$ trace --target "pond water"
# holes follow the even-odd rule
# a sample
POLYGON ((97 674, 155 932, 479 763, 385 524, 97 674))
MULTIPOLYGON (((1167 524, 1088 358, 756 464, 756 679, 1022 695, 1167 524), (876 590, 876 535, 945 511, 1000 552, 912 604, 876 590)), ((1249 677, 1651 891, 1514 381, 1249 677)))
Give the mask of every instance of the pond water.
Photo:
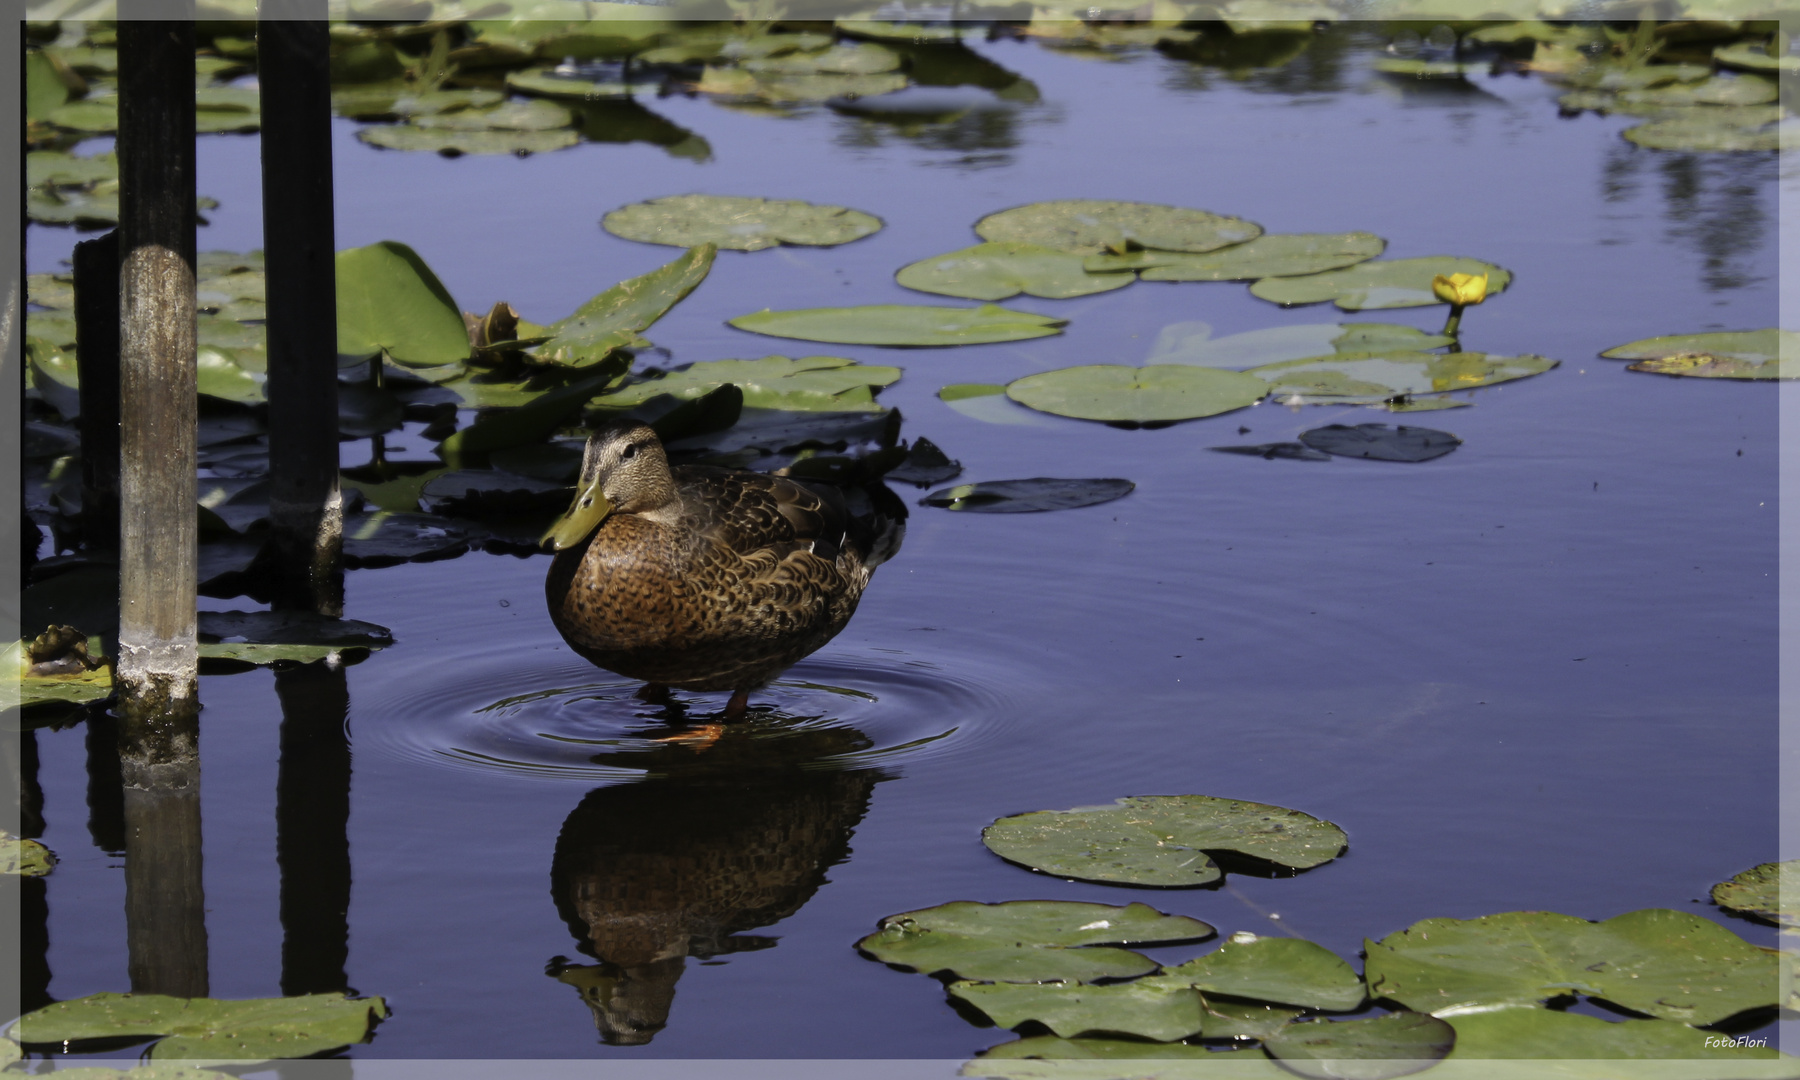
MULTIPOLYGON (((1340 27, 1284 67, 1233 74, 1145 50, 1109 60, 1008 40, 971 46, 1041 89, 1029 104, 962 87, 972 108, 954 121, 888 123, 817 108, 766 116, 678 96, 646 103, 710 145, 710 161, 602 142, 517 160, 378 151, 336 120, 337 247, 395 239, 414 246, 468 310, 504 299, 542 323, 674 254, 602 232, 602 214, 640 199, 690 192, 762 195, 853 206, 887 222, 879 234, 844 247, 721 254, 709 280, 649 332, 674 362, 823 352, 905 369, 879 399, 966 467, 963 480, 1126 476, 1137 490, 1105 506, 1041 515, 960 514, 914 505, 902 551, 878 571, 849 628, 752 702, 769 709, 709 748, 653 741, 668 730, 628 684, 571 654, 543 609, 544 559, 492 554, 348 573, 346 615, 392 628, 397 644, 352 667, 204 678, 202 793, 210 994, 249 998, 348 985, 395 1010, 356 1058, 960 1058, 1013 1036, 972 1026, 931 981, 861 958, 852 946, 881 916, 955 900, 1139 900, 1220 928, 1305 936, 1345 956, 1420 919, 1540 908, 1596 919, 1651 906, 1695 911, 1762 945, 1775 934, 1708 905, 1709 887, 1777 852, 1777 405, 1771 384, 1630 374, 1598 351, 1650 335, 1775 326, 1777 156, 1647 151, 1620 139, 1629 117, 1558 117, 1555 85, 1516 73, 1445 85, 1396 81, 1369 70, 1384 37, 1340 27), (1215 335, 1325 321, 1394 321, 1436 331, 1442 307, 1347 315, 1325 306, 1278 309, 1235 283, 1144 283, 1083 299, 1007 303, 1071 320, 1065 334, 1018 344, 927 350, 804 345, 740 333, 724 320, 760 309, 921 301, 891 280, 899 266, 971 243, 974 220, 1010 205, 1073 196, 1200 206, 1286 232, 1374 231, 1390 257, 1467 254, 1511 269, 1512 287, 1464 316, 1468 348, 1561 359, 1554 372, 1465 395, 1474 407, 1407 418, 1346 406, 1260 407, 1156 430, 1128 430, 1014 410, 1002 425, 953 411, 936 390, 1082 363, 1142 363, 1165 325, 1204 321, 1215 335), (1220 889, 1149 891, 1063 881, 1004 863, 981 847, 980 828, 1007 813, 1197 792, 1295 807, 1344 827, 1348 854, 1297 877, 1231 872, 1220 889), (662 890, 688 895, 705 917, 612 944, 642 961, 630 1007, 668 1020, 641 1045, 603 1044, 587 1003, 605 976, 583 952, 582 911, 662 890), (1459 450, 1427 464, 1269 460, 1208 452, 1216 444, 1282 441, 1327 422, 1414 421, 1459 435, 1459 450), (348 786, 349 871, 303 843, 309 812, 327 820, 348 786)), ((88 731, 37 732, 46 842, 62 860, 46 884, 48 995, 59 1000, 129 986, 120 856, 90 791, 88 731)), ((199 189, 221 200, 199 247, 244 251, 261 246, 256 137, 202 138, 199 189)), ((27 270, 54 270, 75 237, 32 227, 27 270)), ((724 695, 676 693, 691 715, 717 711, 724 695)), ((423 458, 430 444, 401 433, 388 450, 423 458)), ((344 443, 345 465, 367 461, 367 442, 344 443)))

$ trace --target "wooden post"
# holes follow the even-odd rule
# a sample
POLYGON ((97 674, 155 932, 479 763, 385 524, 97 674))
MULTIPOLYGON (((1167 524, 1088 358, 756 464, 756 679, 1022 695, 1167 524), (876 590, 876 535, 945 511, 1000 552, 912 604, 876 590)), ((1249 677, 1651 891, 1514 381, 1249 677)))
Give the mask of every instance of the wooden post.
POLYGON ((195 745, 174 729, 191 726, 197 715, 196 568, 197 546, 197 429, 195 265, 195 39, 193 23, 127 18, 133 5, 123 3, 118 26, 121 292, 121 422, 120 639, 116 672, 127 787, 133 785, 132 758, 153 766, 195 745))
POLYGON ((346 991, 351 867, 348 836, 350 805, 351 753, 344 726, 350 704, 345 671, 340 664, 317 662, 275 673, 275 687, 282 713, 276 799, 276 856, 280 874, 279 914, 283 930, 280 987, 286 996, 346 991))
POLYGON ((119 541, 120 423, 120 264, 117 229, 98 238, 76 243, 73 253, 75 310, 80 403, 79 427, 82 455, 81 525, 84 544, 90 553, 117 551, 119 541))
POLYGON ((267 284, 268 396, 270 404, 271 526, 282 576, 276 606, 304 608, 336 616, 343 609, 342 513, 339 483, 333 195, 327 6, 324 0, 260 0, 258 30, 258 74, 261 97, 264 246, 267 284))

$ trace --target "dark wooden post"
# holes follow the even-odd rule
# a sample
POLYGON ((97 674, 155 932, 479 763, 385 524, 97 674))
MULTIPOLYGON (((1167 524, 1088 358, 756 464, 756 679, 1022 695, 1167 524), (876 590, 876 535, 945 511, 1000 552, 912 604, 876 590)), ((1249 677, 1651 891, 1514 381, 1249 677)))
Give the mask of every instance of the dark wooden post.
POLYGON ((89 552, 116 552, 119 543, 120 421, 120 261, 117 229, 100 237, 75 244, 74 253, 75 311, 79 381, 82 476, 81 524, 84 544, 89 552))
MULTIPOLYGON (((121 622, 117 677, 124 749, 138 741, 135 727, 191 723, 197 714, 196 574, 197 540, 197 431, 195 261, 195 39, 193 22, 129 19, 132 4, 125 3, 118 26, 120 89, 119 127, 121 287, 121 622)), ((132 784, 129 749, 126 782, 132 784)))
POLYGON ((349 706, 346 672, 340 665, 318 662, 275 673, 275 686, 282 710, 276 801, 277 834, 276 855, 280 873, 279 913, 284 935, 281 954, 281 991, 288 996, 346 990, 351 882, 348 830, 350 807, 351 752, 344 728, 349 706))
POLYGON ((341 616, 343 603, 341 498, 338 480, 337 386, 333 200, 327 7, 324 0, 260 0, 258 30, 258 74, 261 97, 265 266, 267 282, 268 396, 270 403, 271 525, 282 577, 276 604, 341 616))

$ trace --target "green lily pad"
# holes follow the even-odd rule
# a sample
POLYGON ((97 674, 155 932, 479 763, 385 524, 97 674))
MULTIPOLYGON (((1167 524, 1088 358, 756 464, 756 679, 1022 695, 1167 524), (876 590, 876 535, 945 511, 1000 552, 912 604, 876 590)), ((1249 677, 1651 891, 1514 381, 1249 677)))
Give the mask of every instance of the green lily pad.
POLYGON ((1620 98, 1627 103, 1666 106, 1690 106, 1694 105, 1737 106, 1769 104, 1778 101, 1779 93, 1775 80, 1758 75, 1721 73, 1703 81, 1689 84, 1627 89, 1620 91, 1620 98))
POLYGON ((1054 427, 1058 422, 1045 415, 1018 405, 1006 396, 1005 385, 989 384, 954 384, 940 389, 938 397, 952 409, 963 415, 983 422, 1014 426, 1054 427))
POLYGON ((1256 223, 1199 210, 1142 203, 1084 199, 1068 199, 1030 204, 983 217, 975 226, 976 232, 986 241, 1029 243, 1083 256, 1145 248, 1173 251, 1206 252, 1255 239, 1264 231, 1256 223))
MULTIPOLYGON (((1233 1001, 1203 993, 1203 1021, 1202 1036, 1208 1039, 1250 1039, 1263 1040, 1271 1037, 1302 1014, 1303 1010, 1241 1001, 1233 1001)), ((1140 981, 1162 980, 1171 976, 1152 976, 1140 981)))
POLYGON ((615 285, 582 304, 573 314, 549 326, 549 339, 535 350, 534 358, 575 368, 590 367, 637 340, 641 332, 657 321, 705 279, 715 261, 716 249, 711 243, 701 243, 657 269, 615 285))
POLYGON ((580 140, 578 133, 570 129, 546 130, 461 130, 409 124, 368 126, 356 132, 359 140, 385 149, 432 152, 443 154, 520 155, 549 152, 577 145, 580 140))
POLYGON ((1118 255, 1087 256, 1082 265, 1091 273, 1137 269, 1144 280, 1171 281, 1223 281, 1312 274, 1351 266, 1378 257, 1386 248, 1386 240, 1365 231, 1334 234, 1265 234, 1250 241, 1212 252, 1197 254, 1179 252, 1141 251, 1118 255))
POLYGON ((1629 366, 1629 370, 1683 376, 1752 379, 1774 379, 1783 377, 1782 355, 1800 356, 1800 333, 1770 328, 1765 330, 1720 332, 1667 336, 1631 342, 1602 352, 1601 357, 1641 361, 1629 366))
POLYGON ((483 108, 499 104, 506 99, 502 92, 488 89, 420 90, 403 81, 393 83, 343 87, 332 90, 331 101, 333 111, 341 116, 368 121, 399 119, 471 108, 483 108))
POLYGON ((984 844, 1002 858, 1050 874, 1077 879, 1147 886, 1180 887, 1208 884, 1222 875, 1206 851, 1233 851, 1293 869, 1307 869, 1336 858, 1346 847, 1346 836, 1338 826, 1303 813, 1267 804, 1197 795, 1128 797, 1112 805, 1027 813, 999 819, 982 831, 984 844))
POLYGON ((1763 72, 1791 72, 1800 71, 1800 55, 1771 55, 1768 45, 1751 42, 1737 42, 1715 48, 1712 54, 1715 60, 1728 67, 1763 72))
POLYGON ((867 38, 876 41, 895 41, 939 44, 959 40, 963 31, 954 25, 944 26, 927 23, 893 22, 881 19, 838 19, 837 28, 852 37, 867 38))
POLYGON ((308 611, 284 611, 224 612, 203 611, 197 614, 199 637, 219 640, 230 639, 251 644, 380 647, 392 644, 392 631, 371 623, 333 618, 308 611))
POLYGON ((1678 83, 1697 83, 1707 79, 1713 74, 1710 65, 1694 64, 1652 64, 1624 66, 1596 63, 1562 75, 1560 80, 1574 86, 1615 92, 1620 91, 1644 89, 1678 83))
POLYGON ((414 117, 410 122, 414 127, 437 130, 472 131, 488 130, 530 132, 548 131, 569 126, 574 118, 568 109, 547 101, 530 100, 500 104, 486 108, 468 108, 451 111, 430 113, 414 117))
POLYGON ((1656 120, 1627 129, 1622 134, 1627 140, 1649 149, 1689 152, 1760 152, 1775 151, 1780 148, 1780 133, 1774 125, 1755 127, 1725 122, 1708 117, 1689 117, 1656 120))
POLYGON ((1712 887, 1711 896, 1713 902, 1726 909, 1790 925, 1800 925, 1800 859, 1785 862, 1760 864, 1712 887))
POLYGON ((1510 282, 1510 273, 1503 268, 1472 258, 1442 256, 1366 262, 1346 269, 1295 277, 1268 277, 1257 281, 1250 287, 1254 296, 1285 306, 1333 301, 1342 310, 1364 310, 1424 306, 1443 303, 1432 291, 1433 276, 1456 274, 1488 275, 1487 297, 1491 298, 1504 290, 1510 282))
POLYGON ((1053 1036, 1035 1036, 993 1046, 962 1067, 961 1076, 1004 1078, 1008 1080, 1293 1080, 1293 1075, 1256 1048, 1222 1049, 1200 1045, 1097 1038, 1065 1039, 1053 1036))
POLYGON ((1250 369, 1246 374, 1266 379, 1273 399, 1287 402, 1297 397, 1300 403, 1374 403, 1406 395, 1421 395, 1473 389, 1541 374, 1558 366, 1559 361, 1537 356, 1500 357, 1476 352, 1426 353, 1406 351, 1380 351, 1365 353, 1347 353, 1275 363, 1250 369))
POLYGON ((755 251, 783 244, 814 246, 836 246, 871 234, 883 227, 880 219, 856 210, 792 200, 706 195, 669 196, 629 205, 608 213, 601 223, 606 230, 627 240, 683 246, 711 243, 725 249, 755 251))
POLYGON ((758 74, 738 68, 709 68, 694 86, 696 91, 728 98, 760 101, 778 105, 812 103, 873 97, 905 89, 910 80, 901 72, 889 72, 874 74, 758 74))
POLYGON ((23 59, 25 98, 25 118, 29 121, 45 120, 56 109, 64 105, 77 92, 82 89, 82 82, 67 66, 61 58, 38 49, 27 49, 23 59))
POLYGON ((79 157, 72 154, 58 151, 40 150, 27 153, 25 164, 25 184, 30 187, 46 184, 61 186, 83 185, 103 180, 116 180, 118 176, 117 155, 110 151, 90 156, 79 157))
POLYGON ((1262 1042, 1266 1051, 1298 1075, 1323 1080, 1385 1080, 1426 1070, 1449 1055, 1456 1042, 1456 1031, 1446 1022, 1424 1013, 1396 1012, 1364 1020, 1296 1022, 1262 1042))
POLYGON ((961 901, 883 918, 877 932, 857 942, 857 948, 878 960, 930 974, 946 971, 968 980, 1030 983, 1128 977, 1153 972, 1156 963, 1134 952, 1105 946, 1165 944, 1210 937, 1214 928, 1196 919, 1165 915, 1139 902, 1124 906, 1058 901, 1020 901, 990 904, 961 901))
POLYGON ((824 50, 805 52, 789 52, 781 55, 744 60, 739 66, 745 70, 758 74, 813 74, 872 75, 895 71, 901 67, 901 56, 894 51, 877 44, 862 42, 838 44, 824 50))
POLYGON ((119 212, 118 180, 103 180, 87 188, 39 186, 26 190, 26 212, 29 219, 43 224, 85 227, 102 227, 117 224, 119 212))
POLYGON ((1001 1028, 1012 1028, 1029 1021, 1036 1021, 1060 1036, 1071 1037, 1091 1032, 1134 1035, 1166 1042, 1201 1034, 1203 1013, 1200 993, 1185 986, 1149 985, 1141 981, 1099 986, 1071 983, 1038 984, 955 982, 948 987, 949 996, 982 1012, 1001 1028))
POLYGON ((197 351, 197 389, 201 395, 242 404, 256 404, 265 400, 264 386, 265 376, 245 370, 232 352, 212 345, 201 345, 197 351))
POLYGON ((1295 938, 1259 936, 1248 932, 1237 932, 1213 952, 1168 969, 1162 979, 1214 993, 1240 998, 1335 1011, 1352 1011, 1362 1006, 1366 996, 1362 979, 1349 964, 1330 951, 1311 942, 1295 938))
POLYGON ((116 133, 118 125, 118 97, 109 97, 73 101, 49 110, 45 118, 54 126, 68 130, 92 134, 116 133))
MULTIPOLYGON (((469 551, 475 537, 464 524, 447 522, 441 517, 413 512, 381 510, 346 516, 344 520, 343 549, 346 566, 353 569, 390 566, 409 561, 426 562, 456 557, 469 551)), ((415 487, 410 505, 416 510, 419 502, 417 492, 433 474, 426 474, 415 487)))
POLYGON ((1468 75, 1487 71, 1490 65, 1486 63, 1464 62, 1415 58, 1385 57, 1376 60, 1372 66, 1377 70, 1387 74, 1423 79, 1461 79, 1468 75))
POLYGON ((1683 912, 1652 909, 1627 913, 1598 923, 1549 912, 1513 912, 1467 920, 1427 919, 1381 940, 1366 942, 1365 976, 1371 995, 1437 1014, 1486 1006, 1529 1005, 1562 995, 1585 994, 1649 1015, 1699 1026, 1711 1025, 1746 1010, 1774 1005, 1778 996, 1776 955, 1757 949, 1717 924, 1683 912))
POLYGON ((389 1014, 382 998, 352 999, 337 993, 237 1001, 144 994, 102 993, 52 1004, 19 1018, 10 1033, 22 1043, 54 1043, 99 1038, 166 1036, 149 1051, 154 1060, 259 1060, 302 1057, 365 1040, 374 1024, 389 1014))
POLYGON ((1421 352, 1451 344, 1452 337, 1427 333, 1410 326, 1380 323, 1324 323, 1277 327, 1212 338, 1210 326, 1203 322, 1183 322, 1164 326, 1145 363, 1150 364, 1190 364, 1239 370, 1284 361, 1320 358, 1324 353, 1355 353, 1391 350, 1421 352))
POLYGON ((1250 406, 1268 394, 1270 385, 1254 375, 1196 366, 1175 364, 1147 366, 1097 365, 1060 369, 1024 377, 1009 384, 1006 393, 1014 401, 1040 411, 1058 415, 1132 426, 1169 423, 1215 415, 1250 406))
POLYGON ((846 358, 822 356, 793 359, 783 356, 769 356, 754 360, 727 360, 700 362, 662 376, 620 388, 597 403, 609 407, 637 406, 662 393, 686 400, 701 397, 728 383, 742 389, 744 406, 793 411, 876 411, 871 392, 899 380, 901 372, 899 368, 858 364, 846 358))
POLYGON ((556 75, 554 68, 541 67, 524 70, 508 72, 505 79, 507 87, 522 93, 543 97, 579 100, 596 100, 626 98, 631 94, 630 85, 623 83, 600 82, 572 76, 556 75))
MULTIPOLYGON (((1781 1059, 1783 1055, 1773 1047, 1733 1046, 1734 1041, 1672 1021, 1657 1019, 1628 1019, 1616 1021, 1544 1008, 1513 1007, 1454 1014, 1444 1017, 1455 1029, 1457 1038, 1450 1062, 1484 1062, 1508 1059, 1657 1060, 1669 1065, 1684 1059, 1735 1060, 1781 1059)), ((1674 1068, 1654 1074, 1668 1080, 1709 1080, 1720 1075, 1717 1065, 1695 1069, 1674 1068)))
POLYGON ((1030 479, 980 482, 960 485, 932 492, 920 500, 921 504, 953 510, 987 513, 1021 513, 1073 509, 1113 501, 1130 493, 1136 487, 1132 481, 1121 479, 1067 479, 1038 477, 1030 479))
POLYGON ((1057 334, 1068 320, 1012 310, 989 304, 976 308, 940 307, 917 305, 880 305, 776 311, 766 310, 728 320, 731 326, 755 333, 827 343, 927 347, 1018 341, 1057 334))
POLYGON ((358 656, 381 646, 374 645, 355 646, 254 643, 234 642, 230 643, 202 643, 198 645, 198 656, 202 661, 220 660, 260 666, 285 663, 308 663, 346 654, 358 656))
POLYGON ((1083 258, 1032 243, 985 243, 912 263, 897 272, 896 281, 905 287, 921 291, 980 300, 1002 300, 1023 293, 1053 300, 1110 291, 1132 283, 1136 276, 1130 272, 1091 273, 1083 269, 1083 258))
POLYGON ((410 366, 427 367, 464 361, 470 353, 469 338, 458 307, 436 275, 409 246, 395 241, 382 242, 336 253, 337 350, 340 354, 367 355, 381 352, 394 361, 410 366))
POLYGON ((1363 459, 1413 463, 1433 460, 1448 454, 1461 445, 1462 440, 1452 434, 1432 429, 1403 425, 1393 427, 1379 422, 1355 425, 1334 424, 1302 432, 1299 440, 1312 449, 1335 455, 1363 459))
POLYGON ((56 863, 55 857, 46 846, 36 840, 26 839, 0 834, 0 874, 39 877, 49 874, 56 863))

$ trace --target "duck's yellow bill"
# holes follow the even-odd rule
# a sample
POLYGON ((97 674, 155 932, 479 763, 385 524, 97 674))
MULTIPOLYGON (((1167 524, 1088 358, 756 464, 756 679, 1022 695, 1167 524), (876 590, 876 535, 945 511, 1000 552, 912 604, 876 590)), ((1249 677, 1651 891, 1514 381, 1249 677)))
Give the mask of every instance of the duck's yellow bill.
POLYGON ((587 487, 580 489, 571 508, 555 521, 540 541, 540 545, 548 543, 553 551, 561 551, 581 543, 599 526, 610 513, 613 506, 601 491, 599 482, 596 480, 587 487))

